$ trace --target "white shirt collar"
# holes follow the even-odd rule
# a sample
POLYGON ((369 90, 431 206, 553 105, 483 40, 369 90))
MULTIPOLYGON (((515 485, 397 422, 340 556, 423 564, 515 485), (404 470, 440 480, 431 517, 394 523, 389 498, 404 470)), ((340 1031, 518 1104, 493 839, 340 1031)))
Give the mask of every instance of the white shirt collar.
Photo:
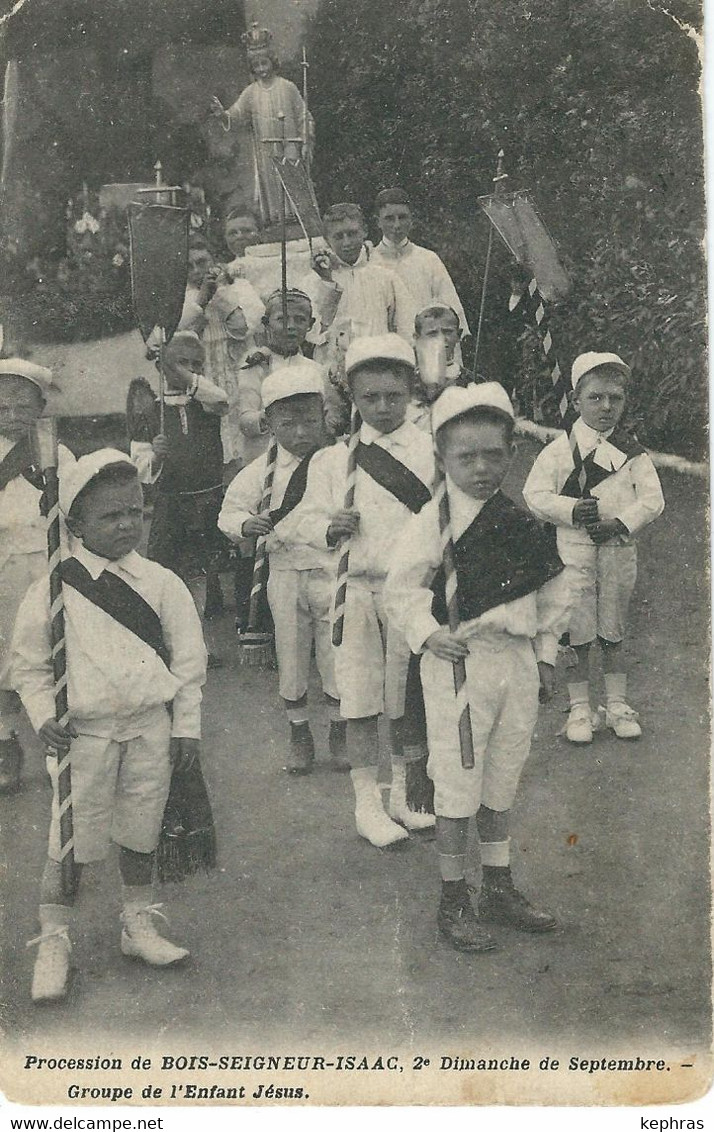
POLYGON ((365 422, 361 424, 360 439, 363 444, 368 445, 380 441, 380 446, 385 448, 398 447, 409 448, 409 421, 405 420, 397 429, 390 433, 384 433, 380 432, 365 422))
POLYGON ((0 435, 0 460, 4 459, 8 454, 16 445, 17 442, 10 439, 4 436, 0 435))
POLYGON ((407 248, 410 242, 408 237, 403 238, 400 242, 393 241, 384 236, 382 238, 382 243, 384 247, 391 251, 401 251, 407 248))
POLYGON ((107 568, 117 573, 115 567, 135 577, 140 577, 143 572, 144 560, 136 550, 131 550, 128 554, 117 560, 109 560, 92 552, 82 544, 77 542, 73 551, 73 557, 77 558, 88 571, 92 577, 96 581, 107 568))
POLYGON ((342 268, 349 270, 353 270, 359 267, 365 266, 369 261, 367 249, 364 244, 361 249, 358 257, 354 264, 349 264, 338 256, 339 264, 342 268))
POLYGON ((477 500, 470 496, 457 486, 447 474, 447 485, 452 523, 454 530, 454 537, 458 538, 480 512, 487 500, 477 500))
POLYGON ((286 467, 292 464, 297 465, 301 460, 278 443, 277 448, 277 457, 276 462, 278 466, 286 467))
POLYGON ((614 427, 604 432, 600 432, 590 427, 579 417, 574 423, 573 427, 579 444, 589 449, 589 450, 610 437, 614 431, 614 427))

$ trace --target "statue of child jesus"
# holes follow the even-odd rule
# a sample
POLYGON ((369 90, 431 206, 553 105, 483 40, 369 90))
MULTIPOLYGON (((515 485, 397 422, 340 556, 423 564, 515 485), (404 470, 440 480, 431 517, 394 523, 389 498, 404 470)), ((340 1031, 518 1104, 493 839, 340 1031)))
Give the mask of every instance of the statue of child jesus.
MULTIPOLYGON (((254 23, 244 39, 247 44, 248 63, 255 80, 244 89, 235 103, 226 110, 215 95, 211 101, 211 113, 220 118, 228 131, 235 121, 248 126, 251 132, 254 161, 254 207, 258 210, 263 227, 278 223, 280 216, 282 187, 272 164, 273 157, 283 157, 292 163, 307 155, 306 148, 311 151, 314 139, 314 123, 295 84, 277 74, 278 60, 271 43, 272 35, 267 29, 261 29, 254 23), (265 139, 284 137, 288 139, 302 138, 301 142, 287 141, 284 147, 281 143, 266 144, 265 139)), ((287 216, 293 215, 289 200, 286 200, 287 216)))

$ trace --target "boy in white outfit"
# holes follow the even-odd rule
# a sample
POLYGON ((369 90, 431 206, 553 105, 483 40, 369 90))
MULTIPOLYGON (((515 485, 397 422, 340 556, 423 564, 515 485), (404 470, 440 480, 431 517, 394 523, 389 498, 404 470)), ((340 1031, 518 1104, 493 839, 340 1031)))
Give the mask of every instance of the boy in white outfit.
POLYGON ((385 603, 390 623, 404 634, 413 651, 422 653, 421 674, 427 721, 428 773, 433 780, 437 846, 442 884, 438 923, 442 935, 457 949, 474 952, 492 949, 494 942, 475 913, 464 878, 469 819, 475 814, 481 845, 482 880, 479 916, 533 933, 554 929, 555 918, 534 908, 514 887, 509 866, 509 821, 520 774, 527 758, 538 709, 539 686, 544 697, 552 694, 558 639, 567 624, 571 583, 555 549, 554 540, 499 490, 512 459, 514 416, 506 391, 497 382, 446 388, 432 408, 437 459, 446 476, 461 627, 453 633, 448 627, 438 497, 409 522, 396 542, 385 589, 385 603), (469 770, 462 765, 459 724, 461 710, 455 695, 453 663, 464 660, 475 764, 469 770))
POLYGON ((356 339, 348 348, 345 365, 350 392, 361 418, 353 508, 345 510, 348 449, 339 443, 315 456, 308 481, 301 528, 307 541, 318 547, 334 547, 349 538, 349 560, 342 643, 335 648, 335 670, 343 717, 347 719, 347 752, 355 792, 357 832, 377 847, 384 848, 408 837, 407 831, 433 827, 433 815, 411 811, 406 802, 406 757, 421 757, 422 750, 413 751, 405 728, 410 722, 405 711, 410 650, 403 636, 388 623, 382 593, 394 538, 412 515, 430 499, 434 465, 432 439, 406 419, 415 367, 414 350, 395 333, 356 339), (378 716, 383 710, 390 720, 392 737, 392 782, 388 817, 375 779, 379 757, 378 716))
POLYGON ((522 491, 529 509, 538 517, 556 525, 560 558, 578 568, 581 590, 569 627, 569 640, 578 660, 568 685, 571 707, 565 736, 575 744, 590 744, 598 720, 590 706, 590 650, 596 639, 601 645, 605 687, 605 723, 620 739, 637 739, 642 734, 638 714, 627 704, 627 679, 622 652, 629 604, 637 575, 636 534, 662 513, 664 502, 660 481, 650 457, 635 439, 618 426, 625 407, 630 368, 616 354, 587 352, 576 359, 572 367, 573 404, 579 415, 570 432, 558 437, 539 454, 522 491))
POLYGON ((259 457, 238 473, 228 488, 218 520, 219 527, 232 541, 265 536, 270 568, 267 593, 274 624, 280 689, 290 729, 290 752, 286 771, 297 775, 311 772, 314 761, 314 743, 308 720, 308 685, 313 641, 330 719, 329 744, 332 769, 349 770, 344 756, 345 722, 341 719, 332 652, 330 611, 334 588, 335 552, 325 545, 318 550, 295 537, 311 461, 325 441, 323 394, 325 386, 320 368, 305 358, 291 366, 277 369, 266 377, 261 388, 263 412, 278 447, 269 510, 260 512, 268 454, 259 457))
MULTIPOLYGON (((30 431, 45 408, 45 394, 53 385, 52 371, 20 358, 0 359, 0 794, 13 793, 20 785, 23 754, 17 732, 21 704, 11 682, 9 668, 12 632, 19 605, 31 582, 44 575, 47 569, 47 526, 43 505, 43 478, 32 451, 30 431)), ((60 468, 64 469, 75 460, 65 446, 59 445, 58 455, 60 468)))
POLYGON ((171 779, 171 764, 194 759, 199 749, 201 688, 205 680, 206 654, 199 619, 189 591, 173 572, 136 554, 143 527, 143 499, 136 469, 122 452, 104 448, 81 458, 60 480, 60 504, 72 533, 81 544, 63 564, 69 722, 65 728, 56 722, 50 631, 49 583, 43 578, 31 586, 19 610, 13 639, 12 674, 24 706, 38 735, 52 751, 47 761, 54 788, 48 855, 41 883, 39 916, 41 931, 31 993, 36 1003, 65 997, 71 947, 68 932, 73 895, 67 895, 62 887, 56 753, 71 752, 75 868, 104 858, 111 840, 119 844, 123 897, 121 951, 159 967, 184 959, 189 953, 156 933, 152 887, 154 856, 171 779))

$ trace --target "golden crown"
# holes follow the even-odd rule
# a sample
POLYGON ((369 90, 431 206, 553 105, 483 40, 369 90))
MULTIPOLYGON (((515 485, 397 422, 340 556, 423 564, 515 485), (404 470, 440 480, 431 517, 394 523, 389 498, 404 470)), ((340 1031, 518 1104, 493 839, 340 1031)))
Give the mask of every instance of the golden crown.
POLYGON ((273 38, 272 34, 267 28, 260 28, 258 22, 253 22, 248 32, 242 34, 242 41, 246 46, 249 51, 263 50, 269 47, 273 38))

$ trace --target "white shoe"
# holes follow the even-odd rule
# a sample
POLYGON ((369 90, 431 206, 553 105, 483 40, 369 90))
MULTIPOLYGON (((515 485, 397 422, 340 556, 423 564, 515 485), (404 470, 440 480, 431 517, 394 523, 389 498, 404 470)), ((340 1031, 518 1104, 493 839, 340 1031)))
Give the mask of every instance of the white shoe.
POLYGON ((71 944, 66 925, 60 925, 47 931, 27 943, 27 947, 39 945, 34 967, 31 991, 32 1001, 36 1003, 62 1000, 66 996, 71 952, 71 944))
POLYGON ((632 740, 640 738, 642 734, 642 730, 638 721, 639 717, 637 712, 624 702, 617 701, 607 704, 605 710, 605 725, 613 730, 616 736, 621 739, 632 740))
POLYGON ((436 819, 434 814, 411 810, 407 804, 405 782, 396 780, 392 784, 389 801, 389 816, 411 831, 421 831, 434 828, 436 819))
POLYGON ((152 916, 157 915, 165 920, 166 918, 160 910, 161 905, 149 905, 142 907, 132 907, 124 910, 121 917, 124 925, 121 938, 121 950, 124 955, 140 959, 153 966, 166 966, 181 961, 189 955, 189 950, 175 945, 157 933, 152 916))
POLYGON ((592 742, 593 734, 593 722, 591 710, 589 704, 576 704, 571 708, 565 730, 566 738, 573 744, 588 744, 592 742))
POLYGON ((408 833, 406 829, 392 820, 385 811, 382 803, 381 792, 375 783, 372 788, 358 795, 355 812, 356 825, 358 833, 376 847, 385 848, 400 841, 408 839, 408 833))

